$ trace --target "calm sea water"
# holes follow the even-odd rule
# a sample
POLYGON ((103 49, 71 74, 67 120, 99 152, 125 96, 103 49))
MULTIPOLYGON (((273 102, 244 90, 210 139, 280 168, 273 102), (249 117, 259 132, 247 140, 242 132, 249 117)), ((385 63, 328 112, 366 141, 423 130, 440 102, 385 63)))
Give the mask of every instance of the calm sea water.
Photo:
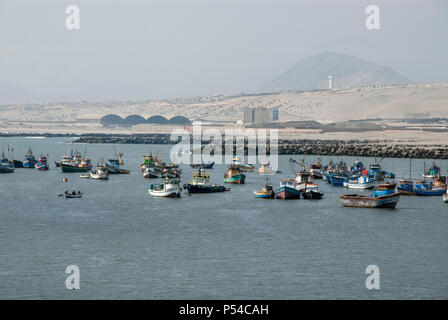
MULTIPOLYGON (((234 185, 229 193, 184 195, 179 199, 160 199, 149 197, 147 186, 157 180, 144 179, 139 170, 142 155, 149 150, 149 145, 116 145, 117 149, 124 153, 125 168, 132 170, 131 175, 113 175, 108 182, 80 179, 78 173, 62 173, 53 163, 74 146, 94 160, 113 157, 113 145, 69 145, 66 138, 29 139, 25 138, 0 138, 0 147, 14 146, 15 158, 21 160, 30 145, 35 154, 50 153, 50 169, 47 173, 29 169, 16 169, 15 174, 0 174, 0 299, 21 299, 237 299, 411 299, 448 298, 448 207, 440 197, 401 197, 396 210, 344 208, 339 204, 338 196, 346 191, 319 181, 326 198, 320 201, 297 200, 285 201, 253 198, 252 192, 263 184, 264 178, 256 173, 248 173, 246 185, 234 185), (66 290, 66 267, 73 264, 80 268, 81 290, 66 290), (365 268, 373 264, 380 268, 380 290, 367 290, 365 268), (84 194, 83 199, 64 199, 56 196, 67 189, 81 190, 84 194), (64 177, 68 178, 67 184, 60 181, 64 177)), ((402 159, 385 159, 382 163, 383 169, 395 172, 398 177, 409 175, 409 161, 402 159)), ((290 156, 280 156, 281 173, 270 180, 275 186, 281 178, 292 177, 288 164, 290 156)), ((217 166, 212 171, 212 182, 222 184, 225 165, 217 166)), ((422 176, 423 160, 413 160, 414 176, 422 176)), ((171 146, 151 146, 154 153, 157 149, 166 160, 171 146)), ((189 181, 192 169, 183 165, 182 184, 189 181)), ((447 172, 447 161, 438 161, 443 171, 447 172)), ((360 158, 366 164, 372 163, 373 158, 360 158)), ((316 156, 307 156, 307 162, 316 161, 316 156)), ((348 164, 355 158, 345 157, 348 164)), ((325 164, 330 159, 322 156, 325 164)))

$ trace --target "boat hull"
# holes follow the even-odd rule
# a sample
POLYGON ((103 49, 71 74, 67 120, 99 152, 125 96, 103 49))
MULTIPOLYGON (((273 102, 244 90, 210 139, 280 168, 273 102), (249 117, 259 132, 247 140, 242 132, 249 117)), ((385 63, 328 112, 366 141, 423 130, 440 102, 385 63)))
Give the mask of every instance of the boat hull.
POLYGON ((36 165, 35 167, 36 169, 41 171, 45 171, 49 170, 49 166, 47 165, 40 165, 42 166, 36 165))
POLYGON ((300 199, 301 192, 298 190, 294 188, 286 186, 281 186, 277 188, 276 187, 275 192, 276 198, 283 199, 283 200, 296 199, 300 199))
POLYGON ((187 183, 186 188, 189 193, 213 193, 229 191, 229 189, 223 186, 215 185, 198 185, 188 184, 187 183))
POLYGON ((362 190, 367 189, 371 189, 375 187, 376 183, 376 181, 371 181, 373 182, 363 183, 357 183, 345 182, 344 181, 343 186, 350 189, 358 189, 362 190))
POLYGON ((446 190, 441 188, 441 189, 430 190, 418 189, 414 189, 414 191, 415 195, 420 196, 437 196, 444 195, 446 192, 446 190))
POLYGON ((384 196, 375 196, 354 194, 344 195, 340 195, 340 203, 345 206, 348 207, 374 208, 395 208, 397 204, 400 197, 400 193, 399 192, 384 196))
POLYGON ((164 191, 166 190, 161 191, 157 190, 148 190, 148 192, 151 196, 156 197, 165 197, 176 198, 180 197, 180 191, 178 190, 164 191))
POLYGON ((240 184, 244 184, 246 176, 244 174, 240 173, 230 177, 226 177, 224 180, 225 183, 240 184))
POLYGON ((69 165, 62 163, 61 163, 60 167, 63 173, 64 172, 89 172, 92 167, 93 166, 84 167, 80 167, 69 165))
POLYGON ((272 191, 267 192, 261 191, 253 191, 254 196, 257 198, 273 198, 275 197, 275 193, 272 191))
POLYGON ((311 200, 312 199, 319 200, 323 198, 324 194, 318 191, 311 190, 309 191, 302 191, 302 195, 301 193, 303 199, 307 199, 311 200))
POLYGON ((23 168, 35 168, 35 166, 37 162, 38 161, 24 161, 23 164, 23 168))
POLYGON ((346 179, 344 176, 343 178, 341 177, 329 176, 329 182, 334 186, 344 186, 344 182, 346 179))
POLYGON ((204 169, 213 169, 214 163, 213 161, 212 163, 204 164, 200 164, 198 163, 194 164, 190 164, 191 169, 192 168, 199 169, 199 168, 204 169))

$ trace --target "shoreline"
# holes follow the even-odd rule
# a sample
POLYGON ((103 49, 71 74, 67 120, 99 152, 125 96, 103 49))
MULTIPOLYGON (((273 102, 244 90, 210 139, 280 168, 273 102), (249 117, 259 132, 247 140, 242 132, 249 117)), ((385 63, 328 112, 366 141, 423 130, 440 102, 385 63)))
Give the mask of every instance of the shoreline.
MULTIPOLYGON (((339 156, 403 158, 440 159, 448 159, 448 146, 442 143, 425 144, 397 143, 393 141, 373 139, 360 139, 340 140, 318 139, 278 139, 278 155, 319 155, 326 156, 330 155, 339 156)), ((66 134, 44 133, 0 133, 0 137, 58 137, 77 138, 70 143, 91 144, 150 144, 173 145, 178 141, 170 141, 170 134, 66 134)), ((269 146, 267 146, 267 153, 271 152, 269 146)), ((203 142, 204 146, 208 142, 203 142)), ((225 151, 223 145, 223 155, 225 151)))

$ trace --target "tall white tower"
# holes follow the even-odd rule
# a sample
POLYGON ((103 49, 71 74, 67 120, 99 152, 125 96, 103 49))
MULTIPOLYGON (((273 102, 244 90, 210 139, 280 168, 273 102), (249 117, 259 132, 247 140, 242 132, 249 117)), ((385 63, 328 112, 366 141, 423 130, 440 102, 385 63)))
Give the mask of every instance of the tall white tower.
POLYGON ((333 79, 332 75, 329 75, 328 78, 328 88, 329 90, 333 90, 333 79))

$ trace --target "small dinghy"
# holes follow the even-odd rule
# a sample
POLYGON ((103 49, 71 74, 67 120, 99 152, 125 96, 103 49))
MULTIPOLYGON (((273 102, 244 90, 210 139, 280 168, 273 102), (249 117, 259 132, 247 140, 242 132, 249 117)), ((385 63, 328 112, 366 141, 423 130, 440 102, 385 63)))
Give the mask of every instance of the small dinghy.
POLYGON ((89 179, 90 177, 90 175, 88 174, 82 174, 81 173, 80 178, 85 179, 89 179))
POLYGON ((59 197, 72 198, 80 198, 82 197, 82 193, 79 191, 75 192, 77 191, 73 191, 71 192, 65 191, 65 193, 63 194, 58 195, 59 197))

